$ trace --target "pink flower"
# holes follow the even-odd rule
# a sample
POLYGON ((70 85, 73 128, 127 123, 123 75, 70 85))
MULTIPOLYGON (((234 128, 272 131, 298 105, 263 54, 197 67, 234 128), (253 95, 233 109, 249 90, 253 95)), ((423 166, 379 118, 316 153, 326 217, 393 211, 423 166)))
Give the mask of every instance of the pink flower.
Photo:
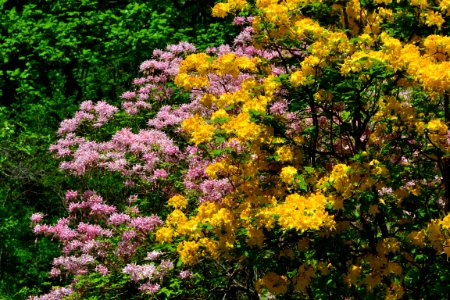
POLYGON ((91 206, 91 214, 99 214, 99 215, 103 214, 108 215, 113 213, 116 212, 116 207, 104 204, 98 203, 96 203, 91 206))
POLYGON ((30 218, 32 222, 38 223, 41 222, 44 216, 42 213, 35 213, 33 214, 32 214, 31 218, 30 218))
POLYGON ((86 101, 85 101, 80 104, 80 108, 82 111, 86 111, 87 112, 93 110, 94 110, 94 106, 92 101, 88 100, 86 101))
POLYGON ((194 274, 190 271, 188 270, 184 270, 179 273, 179 277, 182 279, 187 279, 192 277, 193 275, 194 274))
POLYGON ((130 225, 138 230, 145 231, 153 231, 156 227, 161 226, 165 223, 157 216, 155 215, 147 217, 138 217, 131 220, 130 225))
POLYGON ((134 203, 138 198, 138 195, 130 195, 128 199, 128 204, 130 205, 134 203))
POLYGON ((131 219, 129 215, 122 213, 113 213, 109 218, 109 223, 113 225, 119 225, 130 221, 130 219, 131 219))
POLYGON ((77 191, 69 190, 66 192, 65 199, 68 200, 76 199, 78 195, 78 192, 77 191))
POLYGON ((163 259, 160 264, 159 266, 162 272, 165 272, 166 271, 174 268, 174 265, 172 261, 165 259, 163 259))
POLYGON ((231 183, 230 183, 228 179, 221 179, 217 180, 206 180, 200 184, 200 189, 203 193, 203 195, 200 199, 200 202, 209 201, 221 201, 222 198, 233 191, 233 187, 231 183))
POLYGON ((279 102, 275 102, 270 108, 270 113, 274 115, 283 115, 287 113, 287 102, 285 101, 277 101, 279 102))
POLYGON ((121 96, 122 99, 127 100, 131 100, 135 98, 136 97, 136 93, 134 92, 128 91, 124 93, 121 96))
POLYGON ((127 241, 128 241, 136 237, 137 235, 135 231, 128 230, 128 231, 123 232, 122 235, 122 240, 127 241))
POLYGON ((68 296, 73 293, 72 285, 68 287, 54 288, 47 294, 37 297, 39 296, 31 296, 27 299, 29 300, 60 300, 68 296))
POLYGON ((160 251, 155 251, 155 250, 151 252, 148 252, 146 257, 145 260, 154 260, 161 256, 163 253, 160 251))
POLYGON ((52 277, 56 277, 60 275, 61 273, 61 272, 59 268, 52 268, 50 272, 50 276, 52 277))
POLYGON ((162 169, 158 169, 154 171, 154 173, 153 178, 156 179, 163 179, 167 178, 168 174, 167 171, 166 171, 162 169))
POLYGON ((107 275, 109 272, 108 268, 102 265, 97 265, 95 269, 98 272, 103 275, 107 275))
POLYGON ((131 279, 132 280, 136 282, 137 282, 143 279, 152 279, 158 272, 154 264, 148 264, 140 266, 133 263, 129 264, 127 264, 127 265, 122 271, 122 273, 129 274, 131 279))
POLYGON ((146 284, 142 284, 139 288, 139 290, 147 293, 152 294, 156 293, 160 288, 160 285, 158 283, 154 284, 150 283, 144 283, 146 284))
POLYGON ((45 225, 39 225, 39 224, 35 226, 33 231, 34 231, 35 234, 48 233, 49 229, 49 226, 44 224, 45 225))

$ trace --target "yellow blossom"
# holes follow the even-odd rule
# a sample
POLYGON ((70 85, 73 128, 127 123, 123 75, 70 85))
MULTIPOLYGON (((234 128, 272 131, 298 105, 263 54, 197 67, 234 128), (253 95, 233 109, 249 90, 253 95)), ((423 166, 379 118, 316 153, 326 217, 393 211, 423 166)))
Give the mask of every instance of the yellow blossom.
POLYGON ((191 135, 191 141, 197 145, 206 142, 211 141, 214 134, 215 127, 209 124, 205 123, 205 120, 200 115, 196 114, 196 115, 191 117, 187 119, 182 122, 182 129, 191 135))
POLYGON ((213 121, 221 120, 226 119, 229 117, 228 113, 223 109, 219 109, 212 114, 211 119, 213 121))
POLYGON ((167 227, 162 227, 158 229, 156 233, 156 241, 160 242, 161 243, 171 243, 173 240, 174 234, 173 230, 167 227))
POLYGON ((287 286, 288 282, 286 276, 281 276, 273 272, 269 272, 262 278, 258 280, 257 285, 257 290, 260 290, 262 286, 266 287, 269 291, 271 293, 275 294, 275 295, 279 294, 283 294, 287 292, 287 286))
POLYGON ((292 148, 293 147, 287 146, 286 145, 277 149, 276 153, 278 156, 278 160, 282 162, 290 162, 294 160, 294 152, 292 148))
POLYGON ((215 17, 223 18, 226 17, 230 10, 230 5, 227 3, 216 3, 212 10, 212 16, 215 17))
POLYGON ((287 166, 287 167, 282 168, 280 175, 281 180, 285 183, 288 184, 293 184, 294 182, 295 177, 297 174, 297 169, 291 166, 287 166))
POLYGON ((248 230, 247 234, 248 236, 247 240, 247 244, 252 247, 254 246, 258 247, 262 247, 265 239, 262 229, 259 229, 254 227, 250 227, 248 230))
POLYGON ((189 265, 193 265, 197 263, 198 259, 200 244, 195 241, 184 241, 178 244, 177 251, 180 256, 182 260, 183 264, 189 265))
POLYGON ((290 77, 290 80, 292 84, 294 87, 298 87, 298 86, 306 84, 307 80, 303 72, 301 71, 297 71, 293 73, 292 73, 290 77))
POLYGON ((433 26, 436 25, 440 30, 445 21, 445 20, 440 13, 430 10, 427 11, 427 12, 422 15, 425 17, 425 24, 429 26, 433 26))
POLYGON ((345 281, 349 286, 354 285, 356 285, 356 283, 360 275, 362 268, 361 266, 353 265, 352 265, 349 271, 345 277, 345 281))
POLYGON ((296 276, 295 276, 293 281, 294 285, 294 290, 299 291, 304 293, 307 292, 307 288, 310 286, 312 277, 314 275, 315 271, 313 267, 306 264, 302 264, 299 268, 296 276))
POLYGON ((171 225, 175 227, 184 223, 187 221, 187 217, 185 215, 181 210, 177 209, 176 209, 170 213, 167 217, 166 221, 166 225, 171 225))
POLYGON ((174 208, 179 209, 183 209, 187 207, 188 202, 186 198, 184 196, 180 195, 175 195, 168 200, 168 205, 174 208))

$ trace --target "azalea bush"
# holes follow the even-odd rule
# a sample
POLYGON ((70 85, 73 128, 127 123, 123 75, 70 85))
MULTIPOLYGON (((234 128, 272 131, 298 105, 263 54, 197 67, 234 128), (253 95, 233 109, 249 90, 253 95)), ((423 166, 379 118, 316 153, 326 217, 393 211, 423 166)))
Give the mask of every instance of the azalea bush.
POLYGON ((134 89, 123 94, 121 108, 102 102, 84 101, 73 118, 63 121, 58 132, 60 139, 50 150, 61 160, 60 168, 76 176, 114 174, 122 179, 124 192, 109 204, 93 191, 85 192, 81 198, 72 190, 65 198, 70 216, 54 225, 43 224, 43 215, 33 214, 34 231, 60 239, 63 255, 54 260, 55 287, 49 294, 31 299, 137 298, 152 297, 258 299, 262 297, 327 299, 346 298, 388 299, 445 297, 449 293, 450 219, 449 101, 450 75, 450 43, 446 21, 450 12, 449 1, 428 2, 424 1, 258 1, 231 0, 215 5, 211 13, 219 18, 234 15, 234 24, 242 29, 232 44, 197 51, 192 44, 182 43, 153 51, 153 57, 140 65, 141 77, 134 80, 134 89))

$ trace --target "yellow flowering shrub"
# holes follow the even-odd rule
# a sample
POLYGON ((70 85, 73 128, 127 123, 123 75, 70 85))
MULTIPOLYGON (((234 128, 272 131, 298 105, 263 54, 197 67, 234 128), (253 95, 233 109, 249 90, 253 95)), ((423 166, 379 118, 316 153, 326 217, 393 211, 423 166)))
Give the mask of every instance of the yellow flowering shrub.
POLYGON ((397 299, 424 294, 415 287, 419 282, 410 275, 419 273, 430 282, 446 276, 436 268, 430 276, 420 260, 432 255, 437 266, 443 267, 450 252, 449 220, 450 156, 448 133, 450 107, 450 42, 445 33, 450 6, 447 1, 432 2, 417 0, 406 2, 378 0, 369 3, 357 0, 332 3, 312 0, 259 0, 252 2, 231 0, 215 4, 211 12, 216 17, 237 16, 236 22, 246 26, 254 41, 248 53, 242 51, 243 39, 237 39, 236 51, 189 55, 183 61, 174 82, 180 89, 193 92, 203 114, 195 114, 182 122, 181 129, 202 152, 204 173, 189 184, 199 188, 186 188, 186 197, 201 199, 189 213, 186 198, 174 195, 168 203, 173 210, 168 212, 165 225, 156 232, 156 239, 161 242, 177 244, 177 251, 183 263, 193 268, 208 261, 223 267, 230 285, 235 285, 233 274, 249 282, 243 289, 253 297, 290 294, 320 299, 338 293, 352 297, 397 299), (210 188, 214 183, 221 188, 210 188))

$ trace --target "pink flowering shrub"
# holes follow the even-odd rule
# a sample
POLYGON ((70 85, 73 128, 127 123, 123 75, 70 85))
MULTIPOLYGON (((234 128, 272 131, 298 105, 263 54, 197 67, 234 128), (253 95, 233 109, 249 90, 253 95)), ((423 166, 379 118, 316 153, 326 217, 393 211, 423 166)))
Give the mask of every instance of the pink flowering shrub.
MULTIPOLYGON (((62 255, 54 259, 50 275, 56 281, 66 282, 67 275, 75 275, 67 288, 55 288, 48 294, 38 297, 33 297, 29 299, 61 299, 66 296, 73 293, 75 298, 83 298, 84 288, 80 288, 80 279, 83 283, 82 275, 94 276, 107 278, 122 277, 123 285, 117 285, 116 289, 128 289, 130 285, 135 287, 139 293, 148 294, 155 294, 167 276, 173 275, 174 265, 171 260, 172 254, 155 250, 146 253, 146 249, 150 249, 154 246, 153 232, 164 223, 157 215, 143 216, 137 207, 127 207, 124 212, 118 212, 117 207, 105 204, 102 197, 91 191, 87 191, 79 197, 74 191, 69 191, 65 197, 69 202, 69 216, 60 220, 54 225, 44 224, 42 214, 33 214, 31 220, 34 225, 34 232, 37 234, 50 236, 61 244, 62 255)), ((190 277, 183 273, 182 278, 190 277)))

